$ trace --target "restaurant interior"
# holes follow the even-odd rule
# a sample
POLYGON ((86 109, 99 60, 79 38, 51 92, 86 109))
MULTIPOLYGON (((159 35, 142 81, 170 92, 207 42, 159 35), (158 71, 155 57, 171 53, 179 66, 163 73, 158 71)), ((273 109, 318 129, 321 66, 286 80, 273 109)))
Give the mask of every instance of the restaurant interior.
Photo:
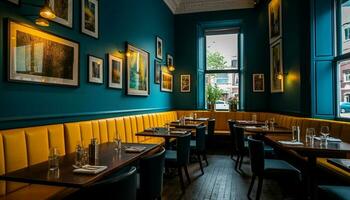
POLYGON ((240 200, 244 199, 281 200, 350 200, 350 0, 0 0, 0 200, 93 199, 146 200, 240 200))

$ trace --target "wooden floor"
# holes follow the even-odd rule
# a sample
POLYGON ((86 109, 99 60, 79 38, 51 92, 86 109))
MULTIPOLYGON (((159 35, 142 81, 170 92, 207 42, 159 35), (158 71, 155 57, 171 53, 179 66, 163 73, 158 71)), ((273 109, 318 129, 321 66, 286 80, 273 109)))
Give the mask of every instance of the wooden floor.
MULTIPOLYGON (((204 168, 205 174, 201 175, 198 162, 190 165, 189 170, 192 181, 191 185, 187 185, 186 192, 182 195, 178 177, 165 178, 164 182, 163 199, 168 200, 184 199, 185 200, 189 199, 208 200, 247 200, 247 193, 250 182, 250 167, 249 158, 245 158, 242 168, 243 174, 238 174, 234 169, 235 161, 230 159, 229 155, 209 155, 209 166, 204 168)), ((265 180, 263 187, 263 193, 261 199, 266 200, 294 199, 281 194, 283 190, 277 182, 270 180, 265 180)), ((252 193, 252 199, 255 199, 256 186, 252 193)), ((186 180, 185 176, 183 180, 186 180)))

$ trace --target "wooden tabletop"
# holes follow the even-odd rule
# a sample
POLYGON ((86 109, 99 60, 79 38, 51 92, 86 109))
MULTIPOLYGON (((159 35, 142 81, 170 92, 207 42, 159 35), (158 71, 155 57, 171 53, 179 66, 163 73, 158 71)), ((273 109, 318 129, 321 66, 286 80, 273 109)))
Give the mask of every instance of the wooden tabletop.
POLYGON ((175 138, 182 137, 191 133, 191 130, 181 129, 172 129, 170 132, 166 131, 149 131, 147 130, 143 132, 137 133, 136 132, 136 136, 141 136, 158 137, 162 137, 167 139, 168 138, 175 138))
POLYGON ((254 126, 244 126, 245 132, 255 133, 268 134, 291 134, 292 132, 292 130, 288 128, 282 127, 267 128, 254 126))
POLYGON ((242 126, 261 126, 265 125, 265 122, 260 121, 244 120, 237 120, 235 121, 237 125, 242 126))
POLYGON ((194 121, 186 121, 185 124, 182 124, 178 121, 173 121, 175 122, 171 122, 170 125, 170 126, 178 128, 192 129, 196 129, 196 128, 201 126, 204 125, 204 122, 194 121))
POLYGON ((286 149, 293 150, 303 155, 309 156, 320 157, 346 157, 350 152, 350 145, 349 143, 341 142, 328 142, 328 145, 326 146, 323 145, 321 146, 319 141, 315 141, 313 146, 312 147, 311 143, 307 143, 304 141, 300 141, 304 144, 300 145, 290 145, 282 144, 278 141, 291 141, 293 136, 289 135, 267 135, 266 134, 265 139, 268 143, 273 144, 278 147, 286 149))
POLYGON ((99 144, 99 160, 96 161, 96 165, 100 165, 109 167, 104 171, 95 175, 86 175, 74 173, 73 170, 74 169, 72 165, 75 163, 75 153, 69 154, 60 158, 59 169, 56 173, 48 173, 48 162, 45 162, 22 169, 2 175, 0 176, 0 180, 6 180, 10 181, 49 185, 80 188, 84 187, 102 179, 104 177, 115 172, 137 160, 149 152, 156 149, 159 145, 153 144, 123 144, 123 147, 132 146, 143 146, 147 148, 141 153, 126 153, 124 149, 119 152, 115 150, 115 145, 116 144, 112 143, 99 144))
POLYGON ((206 118, 204 117, 200 118, 186 117, 185 116, 185 120, 188 121, 193 121, 202 122, 206 122, 211 118, 206 118))

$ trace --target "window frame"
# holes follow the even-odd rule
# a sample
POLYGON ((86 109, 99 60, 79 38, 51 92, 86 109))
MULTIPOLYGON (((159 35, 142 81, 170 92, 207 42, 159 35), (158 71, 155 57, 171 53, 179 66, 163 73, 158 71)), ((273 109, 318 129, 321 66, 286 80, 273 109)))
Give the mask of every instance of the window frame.
MULTIPOLYGON (((207 108, 206 93, 206 83, 205 79, 207 74, 236 74, 239 78, 238 90, 239 98, 238 111, 241 111, 243 106, 242 105, 242 93, 241 89, 242 83, 242 78, 241 80, 242 75, 241 68, 242 70, 241 61, 241 29, 238 27, 229 27, 231 28, 217 29, 214 28, 210 29, 205 29, 204 32, 204 42, 205 50, 204 48, 205 54, 204 65, 204 97, 205 103, 204 107, 207 108), (237 69, 212 70, 208 70, 207 67, 207 35, 219 35, 221 34, 237 34, 237 69)), ((228 112, 230 111, 229 109, 228 112)))

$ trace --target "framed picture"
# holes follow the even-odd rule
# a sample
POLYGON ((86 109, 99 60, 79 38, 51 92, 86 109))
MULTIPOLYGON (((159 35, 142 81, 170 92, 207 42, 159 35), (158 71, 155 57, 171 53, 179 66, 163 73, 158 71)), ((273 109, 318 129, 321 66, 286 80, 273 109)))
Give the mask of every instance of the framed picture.
POLYGON ((271 45, 270 50, 270 69, 271 89, 271 93, 276 93, 285 91, 284 90, 284 86, 283 67, 283 57, 282 40, 280 39, 275 43, 271 45))
POLYGON ((167 66, 173 66, 173 56, 169 54, 167 54, 167 66))
POLYGON ((186 93, 191 92, 190 86, 191 82, 191 80, 190 75, 181 75, 181 92, 186 93))
POLYGON ((19 5, 20 4, 20 0, 7 0, 7 1, 16 5, 19 5))
POLYGON ((72 28, 73 26, 73 0, 50 0, 50 5, 51 9, 55 12, 56 16, 52 21, 56 22, 65 26, 72 28))
POLYGON ((155 76, 154 80, 156 84, 160 84, 161 76, 161 62, 160 62, 157 60, 155 60, 154 63, 154 71, 155 73, 154 78, 155 76))
POLYGON ((161 74, 161 91, 166 92, 173 92, 173 75, 169 73, 166 71, 162 71, 161 74))
POLYGON ((103 84, 103 59, 93 56, 89 55, 88 57, 89 69, 89 79, 88 79, 90 83, 94 83, 103 84))
POLYGON ((46 84, 50 84, 72 86, 79 86, 79 44, 70 40, 65 39, 25 25, 9 20, 8 25, 8 68, 8 77, 9 81, 15 81, 35 83, 46 84))
POLYGON ((264 78, 264 74, 253 74, 253 92, 263 92, 265 91, 264 78))
POLYGON ((149 83, 149 53, 141 49, 135 47, 129 44, 127 44, 127 48, 126 52, 128 52, 129 56, 127 56, 127 74, 126 72, 127 87, 126 94, 129 95, 143 96, 147 96, 150 94, 149 83))
POLYGON ((268 6, 269 20, 269 28, 270 44, 274 43, 277 40, 282 37, 282 5, 281 1, 283 0, 271 0, 268 6))
POLYGON ((161 61, 163 58, 163 42, 162 38, 161 38, 157 36, 156 39, 156 58, 160 59, 161 61))
POLYGON ((108 66, 108 72, 109 82, 108 87, 112 88, 121 89, 122 89, 123 76, 123 60, 122 58, 116 57, 110 54, 108 54, 108 58, 109 62, 108 66))
POLYGON ((81 7, 82 5, 81 22, 81 29, 82 33, 86 34, 95 38, 98 38, 99 36, 99 17, 98 0, 82 0, 81 7))

